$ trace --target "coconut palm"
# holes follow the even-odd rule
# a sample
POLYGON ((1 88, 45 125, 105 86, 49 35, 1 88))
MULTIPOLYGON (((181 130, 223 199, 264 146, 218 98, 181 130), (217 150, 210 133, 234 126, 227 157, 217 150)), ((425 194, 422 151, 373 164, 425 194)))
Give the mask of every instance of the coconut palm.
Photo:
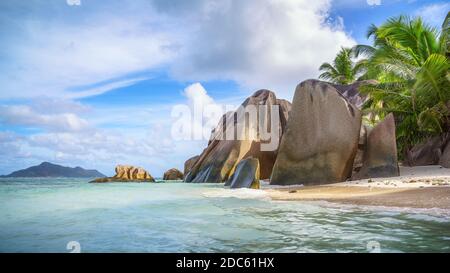
POLYGON ((449 121, 449 111, 448 104, 450 100, 449 47, 449 14, 446 19, 440 32, 423 22, 421 18, 411 18, 403 16, 389 19, 379 27, 373 25, 369 28, 368 37, 373 37, 374 46, 360 45, 356 46, 353 50, 356 56, 365 56, 367 65, 364 78, 375 78, 381 83, 374 86, 364 86, 361 91, 368 93, 369 99, 364 107, 368 111, 383 116, 392 111, 396 117, 397 123, 397 139, 401 153, 405 151, 411 146, 429 136, 443 132, 449 121))
POLYGON ((319 77, 320 79, 324 79, 337 84, 349 84, 354 82, 364 69, 365 62, 354 62, 353 59, 354 54, 352 48, 345 48, 343 46, 335 58, 332 64, 326 62, 322 64, 319 68, 320 71, 324 71, 319 77))

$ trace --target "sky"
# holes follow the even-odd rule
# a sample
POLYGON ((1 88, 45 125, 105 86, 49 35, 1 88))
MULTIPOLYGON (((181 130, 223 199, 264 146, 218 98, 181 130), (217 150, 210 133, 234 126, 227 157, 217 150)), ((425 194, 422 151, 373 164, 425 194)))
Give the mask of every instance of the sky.
POLYGON ((297 84, 304 80, 318 77, 320 64, 332 60, 341 47, 370 42, 365 35, 370 24, 378 25, 388 18, 402 14, 422 17, 431 25, 439 27, 450 8, 450 2, 443 0, 253 0, 121 0, 31 0, 27 1, 1 0, 0 8, 0 175, 47 161, 72 167, 79 166, 112 175, 116 164, 129 164, 143 167, 156 177, 161 177, 164 171, 174 167, 182 170, 187 159, 202 152, 208 140, 181 140, 174 137, 172 126, 176 120, 172 112, 175 105, 213 104, 218 105, 237 105, 258 89, 271 89, 280 98, 291 100, 297 84))

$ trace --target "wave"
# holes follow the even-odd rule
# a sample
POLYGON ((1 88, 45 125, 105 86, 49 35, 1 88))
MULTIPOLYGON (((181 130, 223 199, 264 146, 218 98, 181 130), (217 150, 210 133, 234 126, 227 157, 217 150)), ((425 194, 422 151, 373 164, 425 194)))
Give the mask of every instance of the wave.
POLYGON ((215 189, 204 192, 201 194, 205 197, 212 198, 227 198, 250 199, 259 199, 270 200, 270 198, 266 192, 262 190, 254 189, 243 188, 239 189, 234 189, 224 188, 222 189, 215 189))
MULTIPOLYGON (((350 211, 370 211, 378 213, 399 213, 403 214, 407 214, 411 216, 411 218, 422 217, 431 217, 427 220, 437 220, 446 222, 450 221, 450 209, 436 208, 425 208, 403 207, 386 206, 372 205, 356 205, 325 201, 299 201, 302 202, 309 203, 317 205, 322 207, 329 208, 340 209, 350 211)), ((283 202, 293 202, 291 201, 280 201, 283 202)))

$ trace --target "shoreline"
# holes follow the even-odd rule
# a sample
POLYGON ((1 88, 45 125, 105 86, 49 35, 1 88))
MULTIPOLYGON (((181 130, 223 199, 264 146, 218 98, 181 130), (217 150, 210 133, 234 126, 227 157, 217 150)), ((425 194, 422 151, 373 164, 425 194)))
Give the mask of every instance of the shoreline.
POLYGON ((385 178, 368 179, 314 186, 304 186, 300 185, 281 187, 275 187, 268 185, 261 187, 273 201, 324 201, 343 204, 369 206, 397 207, 404 208, 419 208, 430 209, 434 208, 443 209, 450 209, 450 170, 436 166, 422 166, 420 167, 401 167, 401 176, 397 177, 385 178))

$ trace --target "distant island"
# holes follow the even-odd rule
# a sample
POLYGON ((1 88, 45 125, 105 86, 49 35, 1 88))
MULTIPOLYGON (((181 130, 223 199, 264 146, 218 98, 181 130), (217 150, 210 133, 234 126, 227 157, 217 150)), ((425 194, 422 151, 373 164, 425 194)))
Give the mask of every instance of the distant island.
POLYGON ((13 172, 7 175, 2 175, 1 177, 105 177, 105 175, 96 170, 87 170, 80 167, 70 168, 72 167, 67 167, 47 162, 42 162, 41 164, 24 169, 13 172))

